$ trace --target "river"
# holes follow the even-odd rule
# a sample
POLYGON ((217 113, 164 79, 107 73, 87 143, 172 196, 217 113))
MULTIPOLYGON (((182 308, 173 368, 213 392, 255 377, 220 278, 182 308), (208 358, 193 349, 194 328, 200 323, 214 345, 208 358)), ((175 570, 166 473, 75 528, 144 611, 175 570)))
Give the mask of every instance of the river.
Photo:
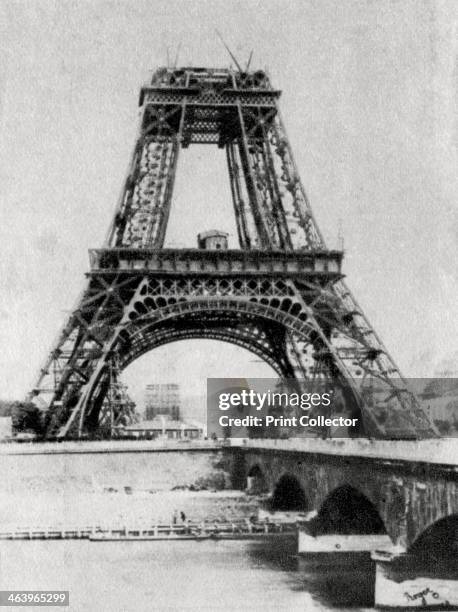
POLYGON ((355 569, 343 573, 340 568, 298 568, 294 539, 288 538, 278 542, 221 541, 183 542, 112 542, 62 541, 2 542, 0 559, 1 589, 60 589, 70 591, 70 610, 77 612, 130 612, 200 610, 254 611, 277 610, 310 612, 351 609, 355 612, 369 609, 355 605, 366 587, 355 569))
MULTIPOLYGON (((70 610, 77 612, 124 612, 202 610, 275 610, 315 612, 326 610, 371 610, 372 577, 361 573, 357 567, 344 568, 336 566, 317 567, 306 561, 298 561, 295 538, 289 536, 277 540, 251 541, 114 542, 66 541, 0 541, 0 588, 4 590, 41 589, 70 591, 70 610)), ((32 526, 107 525, 143 525, 170 519, 174 510, 183 511, 189 519, 233 519, 251 516, 256 510, 259 499, 234 490, 196 492, 176 489, 190 483, 197 475, 222 476, 219 454, 153 453, 126 453, 117 455, 1 456, 2 477, 0 481, 0 521, 2 525, 32 526)))

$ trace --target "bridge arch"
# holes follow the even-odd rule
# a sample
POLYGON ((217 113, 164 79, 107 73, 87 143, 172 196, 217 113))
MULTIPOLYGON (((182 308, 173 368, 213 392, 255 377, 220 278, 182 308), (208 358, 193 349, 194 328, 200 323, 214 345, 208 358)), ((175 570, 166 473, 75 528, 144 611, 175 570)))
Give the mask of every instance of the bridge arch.
POLYGON ((273 492, 271 499, 271 506, 272 510, 287 511, 306 511, 310 509, 308 500, 303 486, 299 479, 295 476, 289 473, 284 473, 276 483, 273 492))
POLYGON ((432 523, 420 533, 409 548, 409 552, 419 557, 425 558, 432 562, 437 562, 455 560, 456 569, 458 569, 458 513, 446 516, 432 523))
POLYGON ((249 470, 247 474, 247 478, 246 489, 248 493, 256 494, 265 493, 269 491, 269 485, 267 479, 264 473, 259 464, 254 464, 249 470))
POLYGON ((384 523, 376 507, 368 497, 352 486, 345 484, 334 489, 323 501, 316 518, 316 535, 331 533, 336 534, 359 534, 363 535, 370 534, 387 534, 384 523))

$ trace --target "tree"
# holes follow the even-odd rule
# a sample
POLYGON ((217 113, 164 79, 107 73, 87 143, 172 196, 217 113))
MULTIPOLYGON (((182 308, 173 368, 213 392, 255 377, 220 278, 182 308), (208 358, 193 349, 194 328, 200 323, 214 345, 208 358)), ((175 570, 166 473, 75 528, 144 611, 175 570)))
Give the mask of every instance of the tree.
POLYGON ((30 431, 40 436, 44 434, 44 425, 42 415, 39 409, 31 402, 17 402, 19 401, 13 403, 12 412, 12 420, 14 429, 18 432, 23 432, 30 431))

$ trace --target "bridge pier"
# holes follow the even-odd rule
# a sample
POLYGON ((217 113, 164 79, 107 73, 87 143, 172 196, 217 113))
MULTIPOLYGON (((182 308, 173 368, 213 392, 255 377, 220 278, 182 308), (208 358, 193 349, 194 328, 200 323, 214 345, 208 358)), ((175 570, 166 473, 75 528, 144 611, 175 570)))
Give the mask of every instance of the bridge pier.
POLYGON ((326 533, 320 534, 316 532, 316 518, 306 521, 301 521, 298 525, 298 554, 321 554, 340 553, 366 553, 367 555, 376 550, 390 550, 393 545, 388 535, 375 533, 373 534, 356 534, 326 533))
POLYGON ((438 563, 437 559, 409 553, 399 553, 376 551, 371 556, 376 565, 375 580, 375 604, 377 608, 389 610, 397 610, 409 608, 417 608, 433 610, 458 610, 458 563, 456 558, 444 559, 438 563))
POLYGON ((385 545, 385 535, 352 535, 335 533, 317 534, 317 525, 316 512, 312 512, 316 516, 298 523, 298 569, 317 583, 317 587, 323 589, 332 602, 347 606, 374 607, 375 565, 371 558, 370 552, 376 544, 385 545))

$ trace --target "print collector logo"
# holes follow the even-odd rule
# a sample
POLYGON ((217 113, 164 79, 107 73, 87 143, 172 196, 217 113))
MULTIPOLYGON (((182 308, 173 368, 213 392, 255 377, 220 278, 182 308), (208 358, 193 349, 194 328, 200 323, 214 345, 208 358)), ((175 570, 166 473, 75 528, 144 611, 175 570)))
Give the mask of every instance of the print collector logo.
POLYGON ((277 380, 256 379, 249 382, 244 379, 233 380, 217 379, 209 379, 208 408, 208 431, 217 435, 238 437, 247 435, 246 429, 257 429, 265 437, 276 436, 279 428, 292 428, 296 429, 307 428, 354 428, 358 426, 359 418, 352 418, 348 415, 336 414, 335 408, 339 409, 340 404, 337 400, 334 407, 334 389, 306 390, 306 383, 299 386, 296 380, 292 389, 277 380))

